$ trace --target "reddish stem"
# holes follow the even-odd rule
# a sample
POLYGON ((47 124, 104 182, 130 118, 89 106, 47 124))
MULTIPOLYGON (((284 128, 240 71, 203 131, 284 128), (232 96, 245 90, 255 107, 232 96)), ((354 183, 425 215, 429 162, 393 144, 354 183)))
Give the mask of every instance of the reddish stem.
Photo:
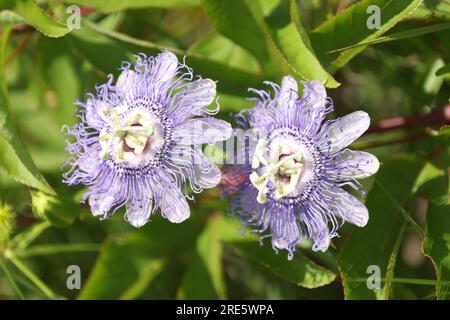
POLYGON ((17 46, 14 50, 10 55, 10 56, 6 58, 4 64, 7 65, 13 60, 15 59, 18 54, 22 51, 29 39, 32 32, 30 30, 25 33, 24 34, 21 39, 17 46))
POLYGON ((339 3, 339 5, 336 11, 336 15, 345 10, 348 6, 350 1, 348 0, 341 0, 339 3))
POLYGON ((408 128, 417 126, 436 125, 442 125, 450 123, 450 104, 441 109, 437 110, 425 115, 421 115, 409 117, 398 117, 382 120, 370 127, 367 131, 367 133, 371 133, 382 132, 396 129, 401 128, 408 128))

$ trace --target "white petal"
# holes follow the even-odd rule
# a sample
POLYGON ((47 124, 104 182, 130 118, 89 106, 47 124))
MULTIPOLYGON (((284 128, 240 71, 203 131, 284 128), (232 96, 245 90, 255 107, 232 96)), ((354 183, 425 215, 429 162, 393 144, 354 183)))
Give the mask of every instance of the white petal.
POLYGON ((207 106, 213 102, 216 95, 216 83, 210 79, 200 79, 189 83, 185 86, 183 91, 177 96, 176 101, 179 107, 190 107, 192 110, 192 114, 201 115, 203 112, 203 107, 207 106))
POLYGON ((132 90, 131 90, 133 86, 134 82, 138 81, 138 77, 136 73, 132 70, 124 70, 119 76, 116 82, 116 92, 119 94, 127 94, 131 96, 132 90))
POLYGON ((86 103, 86 111, 85 116, 87 124, 92 127, 95 128, 99 129, 104 127, 105 123, 104 119, 103 119, 99 113, 103 111, 102 110, 106 105, 105 103, 99 100, 96 100, 88 99, 86 103))
POLYGON ((294 245, 298 243, 300 239, 300 234, 296 218, 293 212, 290 212, 283 215, 277 213, 278 217, 272 218, 271 228, 272 234, 272 244, 275 248, 282 249, 289 249, 289 247, 294 245))
MULTIPOLYGON (((180 169, 183 175, 195 185, 203 189, 212 188, 219 184, 221 177, 221 172, 217 165, 204 156, 199 146, 191 146, 187 147, 182 145, 176 145, 172 151, 171 160, 174 166, 180 169)), ((201 190, 193 190, 198 192, 201 190)))
POLYGON ((353 224, 359 227, 364 227, 367 223, 369 218, 368 211, 364 204, 362 203, 355 197, 349 193, 339 188, 334 188, 324 191, 329 195, 335 205, 330 208, 336 216, 340 217, 353 224))
POLYGON ((99 160, 98 151, 95 149, 91 149, 79 157, 77 161, 78 166, 80 170, 88 174, 89 174, 95 171, 97 167, 99 160))
POLYGON ((101 193, 94 193, 90 195, 89 196, 88 202, 91 208, 91 211, 94 216, 102 216, 106 215, 108 211, 109 211, 113 204, 115 199, 113 194, 101 193))
POLYGON ((327 95, 326 90, 322 83, 316 80, 314 80, 306 84, 305 89, 307 96, 307 100, 303 108, 304 112, 308 110, 324 111, 327 95))
POLYGON ((272 244, 275 248, 280 249, 287 249, 289 244, 289 241, 287 241, 284 239, 272 239, 272 244))
POLYGON ((326 130, 325 134, 322 138, 321 150, 328 151, 332 154, 346 147, 362 135, 368 128, 370 124, 370 119, 368 113, 361 111, 357 111, 337 119, 324 130, 326 130))
POLYGON ((173 223, 180 223, 187 219, 190 215, 190 210, 189 206, 185 197, 181 192, 178 186, 173 185, 169 187, 166 187, 163 192, 161 201, 160 205, 161 211, 162 216, 166 218, 173 223))
POLYGON ((210 170, 206 172, 202 172, 197 174, 198 178, 198 183, 201 188, 206 189, 212 188, 218 185, 221 179, 221 172, 219 168, 215 165, 213 163, 210 170))
POLYGON ((137 228, 139 228, 143 226, 148 223, 151 214, 152 208, 151 203, 150 201, 146 201, 144 202, 135 202, 131 205, 127 205, 126 208, 127 208, 125 216, 128 222, 133 226, 137 228))
POLYGON ((187 122, 175 129, 173 136, 174 140, 183 145, 206 144, 213 144, 218 141, 222 141, 228 139, 232 133, 232 127, 228 122, 213 118, 198 118, 188 120, 187 122))
POLYGON ((194 159, 197 159, 197 163, 195 163, 195 171, 196 181, 199 186, 204 189, 212 188, 218 185, 221 179, 222 175, 221 171, 216 164, 213 163, 204 156, 200 151, 194 159))
POLYGON ((327 94, 324 86, 318 81, 315 80, 310 82, 304 82, 304 88, 302 97, 300 101, 300 105, 302 116, 301 127, 314 135, 320 128, 321 124, 325 118, 327 106, 327 94))
POLYGON ((320 233, 315 236, 314 241, 313 248, 312 246, 313 251, 317 251, 326 252, 330 244, 331 238, 328 228, 324 228, 320 233))
POLYGON ((286 76, 282 78, 281 89, 279 99, 279 103, 283 104, 287 104, 294 101, 298 99, 298 86, 296 80, 290 76, 286 76))
POLYGON ((331 174, 335 176, 340 180, 348 180, 351 178, 359 179, 368 177, 374 174, 378 171, 380 165, 378 159, 373 155, 367 152, 359 151, 346 150, 336 158, 335 163, 335 173, 331 174))
POLYGON ((153 79, 154 83, 161 82, 171 81, 174 77, 176 73, 178 65, 178 59, 174 53, 168 51, 164 51, 158 55, 156 59, 157 63, 155 72, 155 78, 153 79))

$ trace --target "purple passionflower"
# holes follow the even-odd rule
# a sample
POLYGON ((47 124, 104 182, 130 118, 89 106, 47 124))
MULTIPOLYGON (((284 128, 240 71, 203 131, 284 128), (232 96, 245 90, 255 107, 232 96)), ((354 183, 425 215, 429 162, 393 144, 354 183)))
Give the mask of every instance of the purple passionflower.
POLYGON ((147 57, 143 54, 137 55, 135 65, 125 61, 120 68, 122 72, 115 83, 112 75, 108 76, 108 83, 96 87, 96 94, 87 94, 87 102, 78 102, 80 122, 68 129, 68 134, 76 140, 65 149, 73 156, 66 161, 70 168, 64 175, 64 182, 70 185, 83 184, 90 189, 84 196, 83 201, 88 200, 93 216, 108 217, 121 207, 126 208, 125 219, 135 227, 142 227, 159 208, 163 216, 173 223, 180 223, 189 217, 190 212, 186 187, 197 193, 206 188, 212 188, 220 182, 221 174, 220 169, 203 155, 201 145, 206 143, 211 144, 228 138, 233 131, 227 122, 210 117, 218 112, 218 106, 213 110, 206 108, 214 101, 216 94, 216 83, 209 79, 193 79, 193 72, 184 62, 180 64, 176 56, 167 50, 154 57, 147 57))
POLYGON ((370 119, 367 113, 359 110, 339 119, 324 121, 327 114, 333 110, 332 100, 327 97, 325 87, 319 81, 304 82, 304 91, 300 99, 296 81, 291 77, 287 76, 283 78, 281 87, 271 82, 267 82, 275 91, 274 97, 268 91, 249 89, 260 97, 252 99, 256 104, 254 108, 242 111, 237 117, 239 126, 248 132, 253 131, 248 136, 253 143, 246 151, 249 158, 246 165, 237 165, 224 174, 224 180, 236 180, 236 177, 246 176, 245 182, 239 184, 239 188, 232 184, 231 190, 236 192, 231 197, 232 211, 239 216, 244 225, 256 226, 255 231, 259 233, 267 232, 271 237, 273 249, 287 249, 290 260, 298 243, 307 239, 313 240, 313 251, 326 251, 332 238, 337 236, 337 229, 346 221, 360 227, 366 226, 368 219, 368 210, 357 198, 340 188, 346 184, 362 192, 362 187, 355 179, 365 178, 375 173, 380 166, 376 157, 366 152, 349 150, 345 148, 369 128, 370 119))

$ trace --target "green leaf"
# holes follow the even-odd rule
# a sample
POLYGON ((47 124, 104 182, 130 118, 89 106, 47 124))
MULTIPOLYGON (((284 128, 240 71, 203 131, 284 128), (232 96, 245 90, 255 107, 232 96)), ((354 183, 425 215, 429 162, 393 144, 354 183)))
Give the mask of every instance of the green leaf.
POLYGON ((249 53, 244 49, 227 38, 215 32, 213 32, 189 48, 187 52, 206 57, 211 60, 244 71, 257 74, 261 72, 258 61, 249 53))
POLYGON ((269 244, 261 246, 257 235, 253 233, 244 235, 240 234, 241 224, 237 221, 233 221, 229 218, 219 220, 220 227, 218 231, 223 242, 229 245, 242 254, 242 258, 251 260, 261 265, 282 278, 299 286, 307 288, 315 288, 327 285, 334 281, 336 277, 334 273, 322 267, 303 255, 300 251, 297 251, 291 261, 287 261, 287 256, 281 252, 277 255, 269 244))
POLYGON ((311 50, 309 40, 300 23, 298 15, 296 2, 292 0, 290 6, 288 1, 283 1, 272 13, 270 17, 265 19, 263 9, 258 2, 247 0, 243 1, 237 0, 231 6, 228 1, 221 1, 205 0, 205 7, 216 29, 223 34, 255 55, 263 65, 267 68, 270 55, 267 46, 271 47, 278 56, 283 64, 295 75, 306 80, 318 80, 328 87, 334 88, 340 85, 324 69, 311 50), (279 18, 283 13, 291 17, 291 21, 279 18))
POLYGON ((10 105, 4 71, 4 63, 6 46, 11 28, 4 28, 1 40, 0 57, 0 167, 8 174, 17 181, 21 183, 48 193, 54 194, 54 192, 39 172, 20 139, 10 114, 10 105))
MULTIPOLYGON (((436 272, 437 279, 438 281, 450 279, 450 206, 447 198, 447 204, 440 204, 433 201, 430 202, 428 208, 426 221, 427 225, 425 238, 423 244, 423 251, 433 262, 436 272)), ((436 286, 436 295, 437 299, 448 300, 450 297, 450 285, 438 284, 436 286)))
POLYGON ((450 76, 450 63, 448 64, 447 64, 443 66, 439 69, 436 72, 436 76, 450 76))
POLYGON ((301 26, 297 9, 297 4, 295 0, 291 0, 291 5, 287 7, 287 2, 283 1, 279 7, 273 12, 271 16, 266 19, 266 28, 270 41, 274 42, 276 49, 282 54, 283 59, 293 72, 302 78, 309 81, 313 80, 317 80, 323 83, 327 88, 335 88, 340 85, 322 66, 311 49, 310 41, 301 26), (286 15, 291 16, 291 21, 282 21, 282 19, 277 19, 278 15, 283 15, 283 11, 288 11, 286 15))
POLYGON ((450 285, 439 282, 450 280, 450 176, 449 167, 450 159, 449 146, 448 141, 440 138, 446 134, 444 132, 446 127, 442 127, 438 136, 434 137, 435 141, 439 143, 441 147, 433 151, 433 155, 425 165, 415 183, 415 188, 422 197, 428 199, 428 206, 426 218, 426 224, 425 235, 423 243, 423 251, 432 261, 435 268, 437 281, 436 288, 436 298, 446 300, 450 298, 450 285))
POLYGON ((73 45, 74 51, 80 53, 83 58, 90 63, 97 69, 107 74, 112 73, 118 73, 117 69, 123 60, 130 59, 132 50, 107 37, 100 35, 86 27, 79 30, 74 30, 69 37, 71 44, 73 45))
POLYGON ((31 190, 30 192, 32 200, 32 210, 34 214, 49 221, 53 225, 57 227, 65 227, 73 223, 79 214, 80 212, 80 206, 67 196, 60 195, 56 196, 50 195, 40 191, 35 191, 31 190))
POLYGON ((409 19, 422 19, 426 21, 437 18, 444 19, 448 20, 450 16, 450 3, 444 1, 436 0, 425 0, 422 5, 420 5, 417 9, 408 16, 409 19))
POLYGON ((349 62, 355 56, 364 50, 366 46, 358 47, 339 53, 328 53, 334 50, 347 47, 366 42, 376 39, 394 26, 418 7, 422 0, 362 0, 343 11, 325 22, 316 28, 310 35, 311 42, 319 59, 327 68, 332 74, 349 62), (371 14, 366 13, 367 8, 372 5, 377 5, 380 9, 380 29, 368 29, 367 21, 371 14))
POLYGON ((26 20, 24 19, 19 15, 11 11, 7 10, 2 10, 4 11, 0 11, 0 26, 13 24, 26 23, 26 20))
POLYGON ((420 172, 415 182, 413 187, 412 192, 415 193, 422 187, 427 184, 427 183, 439 178, 445 176, 445 170, 436 166, 436 165, 431 162, 427 162, 424 166, 422 170, 420 172))
MULTIPOLYGON (((53 39, 45 38, 41 39, 39 48, 42 53, 40 61, 40 66, 45 87, 40 89, 52 93, 56 100, 54 105, 46 105, 46 113, 54 119, 54 126, 59 129, 65 124, 72 124, 76 119, 74 116, 76 112, 74 104, 76 100, 80 97, 82 93, 80 89, 82 81, 81 79, 84 75, 80 70, 79 66, 83 61, 76 58, 73 53, 67 50, 70 44, 67 37, 59 39, 53 39)), ((56 142, 58 146, 65 145, 62 133, 56 142)))
POLYGON ((31 25, 43 34, 49 37, 59 37, 63 36, 71 31, 66 25, 52 18, 32 0, 2 0, 2 2, 0 5, 0 9, 4 9, 12 11, 23 18, 27 23, 31 25))
POLYGON ((307 258, 298 251, 295 254, 294 258, 289 262, 285 254, 276 254, 273 250, 270 245, 261 246, 259 242, 255 241, 239 241, 230 243, 233 247, 243 254, 244 258, 248 258, 265 267, 278 276, 299 286, 307 288, 317 288, 329 284, 335 280, 335 274, 328 270, 318 265, 307 258))
POLYGON ((117 70, 122 60, 134 60, 132 54, 142 52, 144 47, 146 54, 157 54, 162 50, 167 49, 173 52, 181 59, 186 55, 186 63, 195 70, 196 74, 201 74, 204 79, 208 77, 217 80, 221 83, 221 88, 224 92, 242 95, 246 94, 249 86, 258 86, 263 80, 261 75, 240 70, 210 59, 206 56, 174 48, 168 48, 162 45, 130 37, 128 35, 104 28, 87 20, 83 20, 86 27, 71 34, 73 42, 79 52, 89 61, 95 66, 106 73, 111 73, 117 70))
POLYGON ((96 9, 103 12, 109 12, 130 9, 155 8, 180 8, 192 6, 196 6, 200 5, 200 0, 129 0, 125 1, 121 0, 110 0, 106 1, 102 0, 63 0, 63 2, 69 5, 76 5, 85 6, 96 9))
POLYGON ((406 211, 412 206, 412 198, 411 191, 421 166, 419 159, 411 155, 403 155, 385 163, 381 167, 376 178, 380 184, 375 184, 368 197, 366 203, 370 216, 367 227, 355 229, 343 247, 338 260, 338 264, 341 271, 345 297, 349 299, 361 299, 388 298, 388 287, 377 290, 368 289, 366 282, 359 282, 355 279, 368 278, 371 274, 367 274, 367 267, 374 265, 379 267, 382 277, 387 274, 388 280, 393 278, 393 271, 387 271, 392 270, 395 263, 391 258, 395 258, 401 236, 401 230, 406 221, 402 215, 396 203, 391 200, 395 198, 406 211))
POLYGON ((269 58, 269 54, 264 34, 259 27, 254 15, 246 4, 246 1, 238 0, 203 0, 203 6, 216 30, 253 54, 261 63, 265 63, 269 58))
POLYGON ((439 131, 439 136, 444 137, 448 137, 446 138, 450 137, 450 125, 444 125, 446 126, 441 127, 439 131))
MULTIPOLYGON (((180 267, 180 260, 170 261, 165 259, 179 257, 188 252, 193 241, 201 228, 201 224, 192 219, 180 225, 173 224, 160 217, 154 217, 151 223, 138 230, 134 229, 130 232, 107 239, 103 244, 99 256, 78 298, 83 299, 116 299, 120 297, 125 298, 133 296, 139 279, 154 279, 162 269, 154 267, 161 259, 166 260, 165 266, 170 267, 173 263, 176 267, 180 267), (153 275, 149 274, 153 269, 153 275)), ((146 288, 140 288, 141 293, 146 288)), ((177 276, 174 281, 179 281, 177 276)), ((174 291, 172 297, 176 297, 174 291)), ((178 270, 177 275, 182 271, 178 270)), ((169 287, 164 290, 169 291, 169 287)))
MULTIPOLYGON (((11 103, 14 107, 15 118, 17 126, 21 128, 23 136, 30 137, 31 142, 28 149, 36 165, 42 172, 54 174, 61 171, 61 166, 64 162, 65 155, 63 151, 65 146, 65 137, 61 130, 64 125, 72 125, 77 121, 74 102, 84 96, 81 87, 92 87, 92 82, 93 75, 87 75, 86 71, 81 68, 83 61, 76 56, 74 52, 67 49, 70 45, 68 37, 54 38, 41 37, 35 48, 36 52, 33 64, 24 63, 21 67, 21 74, 33 74, 33 79, 28 80, 25 88, 13 87, 10 92, 11 103), (47 130, 42 130, 43 126, 47 130)), ((28 61, 26 56, 20 56, 17 61, 28 61)), ((7 65, 10 69, 15 63, 7 65)))
POLYGON ((442 127, 437 135, 432 137, 433 139, 438 145, 423 167, 415 182, 413 191, 419 194, 420 196, 439 203, 448 203, 450 200, 450 178, 448 169, 450 161, 450 139, 444 135, 446 126, 442 127))
POLYGON ((225 279, 224 278, 222 263, 222 245, 219 238, 220 232, 220 221, 223 217, 213 217, 197 239, 196 248, 193 260, 190 267, 184 277, 178 294, 178 298, 183 299, 226 299, 225 279))

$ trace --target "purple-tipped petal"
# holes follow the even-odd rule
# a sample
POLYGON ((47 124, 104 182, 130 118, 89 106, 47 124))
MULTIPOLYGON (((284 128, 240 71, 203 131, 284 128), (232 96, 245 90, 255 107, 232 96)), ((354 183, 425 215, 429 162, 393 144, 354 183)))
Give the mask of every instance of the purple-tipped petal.
POLYGON ((369 128, 370 122, 369 115, 365 112, 361 111, 357 111, 337 119, 325 129, 325 133, 321 140, 321 149, 330 153, 333 154, 345 148, 357 139, 369 128))
POLYGON ((162 216, 166 218, 173 223, 180 223, 186 220, 190 215, 190 211, 189 206, 186 199, 181 192, 177 186, 173 185, 166 189, 162 195, 162 198, 160 206, 162 216))
POLYGON ((174 133, 173 137, 180 144, 186 145, 201 144, 213 144, 218 141, 228 140, 232 133, 232 127, 228 122, 210 117, 205 118, 199 118, 191 119, 182 125, 179 126, 174 133))
POLYGON ((151 201, 147 201, 137 201, 132 204, 127 206, 125 216, 127 221, 133 226, 137 228, 141 227, 148 223, 151 215, 152 210, 151 201))
POLYGON ((212 188, 218 185, 221 179, 222 174, 220 170, 217 165, 213 163, 205 157, 202 153, 198 153, 196 159, 196 164, 194 168, 195 172, 195 180, 202 189, 207 189, 212 188))
POLYGON ((176 74, 178 66, 178 59, 176 55, 169 51, 165 51, 160 53, 156 59, 156 64, 154 78, 151 80, 157 83, 165 83, 168 81, 172 81, 176 74))
POLYGON ((115 200, 115 199, 114 195, 105 193, 94 193, 89 196, 88 204, 89 203, 91 210, 92 214, 95 216, 106 216, 107 213, 114 204, 115 200))
POLYGON ((216 94, 216 83, 210 79, 200 79, 189 83, 179 92, 175 96, 172 103, 168 107, 168 112, 175 118, 178 124, 187 118, 194 116, 200 116, 213 114, 217 113, 218 109, 209 110, 207 107, 214 101, 216 94))
POLYGON ((364 227, 367 223, 369 218, 368 211, 365 205, 358 200, 357 198, 345 191, 339 188, 332 188, 324 192, 326 192, 334 201, 330 206, 330 210, 337 216, 341 217, 345 220, 359 227, 364 227))
POLYGON ((311 250, 316 251, 325 252, 328 250, 331 240, 330 233, 329 235, 329 231, 326 227, 319 232, 315 235, 314 239, 314 243, 311 250))
POLYGON ((378 159, 373 155, 369 153, 361 151, 344 150, 335 160, 335 168, 331 171, 331 175, 335 176, 339 181, 354 179, 360 179, 368 177, 374 174, 378 171, 380 165, 378 159))
POLYGON ((291 211, 292 212, 286 212, 282 215, 273 215, 271 220, 272 240, 272 244, 275 248, 280 249, 285 249, 292 253, 295 249, 295 246, 301 238, 300 232, 298 227, 296 218, 295 214, 291 211))
POLYGON ((318 114, 322 115, 325 111, 326 103, 327 99, 327 95, 325 87, 318 81, 314 80, 308 83, 304 83, 305 89, 305 93, 303 99, 304 99, 304 103, 302 107, 304 113, 311 112, 314 114, 318 114))
POLYGON ((297 83, 294 78, 290 76, 287 76, 283 77, 280 91, 280 95, 278 101, 279 104, 283 106, 285 105, 288 107, 292 107, 292 106, 298 98, 298 87, 297 83))

